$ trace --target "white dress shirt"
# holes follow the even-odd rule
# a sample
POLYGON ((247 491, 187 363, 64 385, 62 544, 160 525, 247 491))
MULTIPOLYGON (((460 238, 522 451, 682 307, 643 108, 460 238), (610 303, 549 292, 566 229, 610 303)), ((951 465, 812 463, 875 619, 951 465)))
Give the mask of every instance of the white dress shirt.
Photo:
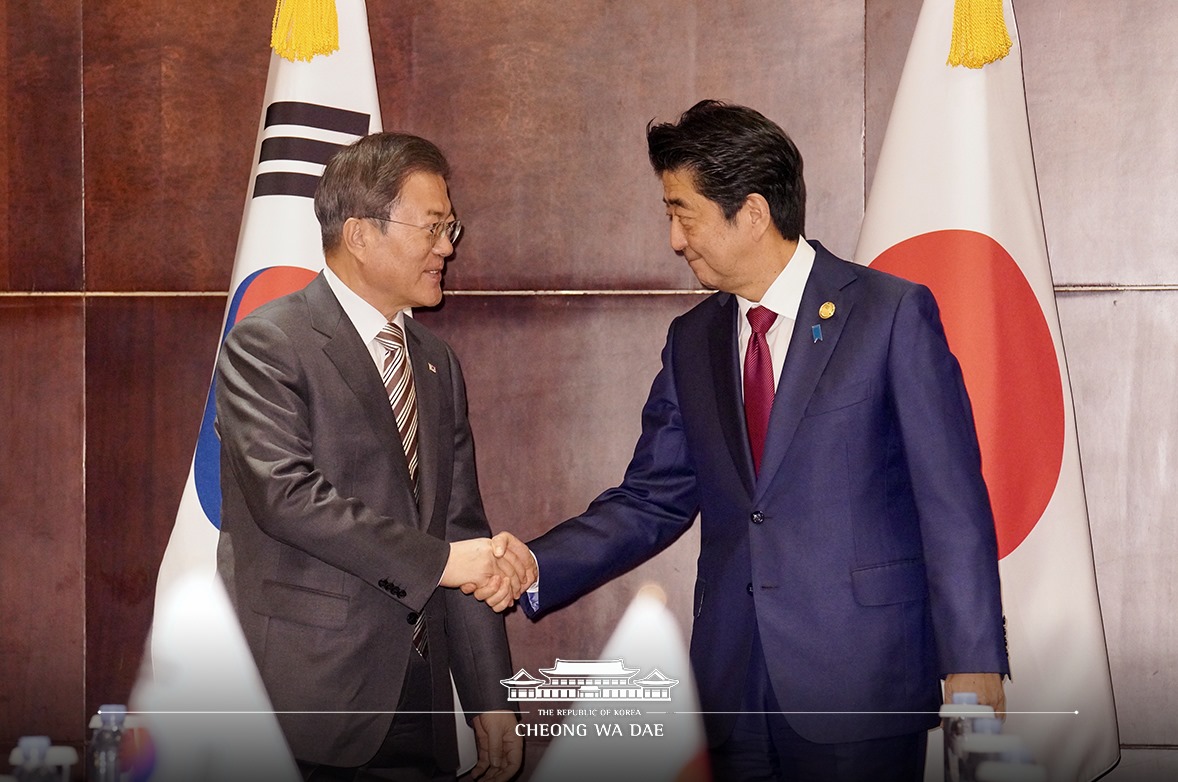
MULTIPOLYGON (((365 344, 378 372, 382 372, 386 352, 385 348, 376 341, 376 337, 385 326, 388 321, 382 313, 348 287, 329 267, 325 266, 323 271, 328 284, 346 314, 365 344)), ((400 310, 392 320, 404 330, 405 310, 400 310)), ((406 337, 405 351, 408 358, 408 341, 406 337)))
POLYGON ((779 315, 766 334, 766 339, 772 359, 774 386, 775 390, 780 377, 802 297, 815 257, 815 251, 803 237, 799 237, 798 245, 791 259, 766 291, 759 302, 752 302, 740 296, 736 296, 740 312, 738 338, 740 367, 743 369, 749 339, 752 333, 752 328, 747 318, 748 311, 755 306, 763 306, 779 315))

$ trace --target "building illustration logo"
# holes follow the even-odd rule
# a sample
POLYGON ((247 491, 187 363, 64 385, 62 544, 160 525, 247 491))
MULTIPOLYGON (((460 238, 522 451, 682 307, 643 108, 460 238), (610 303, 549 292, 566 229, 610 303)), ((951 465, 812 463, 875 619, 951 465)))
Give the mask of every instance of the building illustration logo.
POLYGON ((656 668, 643 679, 633 680, 639 669, 626 668, 622 659, 598 660, 557 660, 552 668, 539 670, 546 680, 534 678, 522 667, 513 677, 500 681, 509 690, 508 701, 627 701, 670 702, 670 689, 680 682, 667 677, 656 668))

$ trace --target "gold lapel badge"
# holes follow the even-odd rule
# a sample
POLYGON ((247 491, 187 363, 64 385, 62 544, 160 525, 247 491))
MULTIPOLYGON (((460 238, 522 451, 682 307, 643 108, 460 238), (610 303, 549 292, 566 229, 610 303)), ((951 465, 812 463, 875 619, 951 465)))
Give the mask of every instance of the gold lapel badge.
POLYGON ((827 301, 821 305, 819 309, 819 315, 821 319, 829 319, 835 314, 835 305, 832 301, 827 301))
POLYGON ((427 362, 427 364, 429 371, 436 374, 437 371, 435 365, 427 362))

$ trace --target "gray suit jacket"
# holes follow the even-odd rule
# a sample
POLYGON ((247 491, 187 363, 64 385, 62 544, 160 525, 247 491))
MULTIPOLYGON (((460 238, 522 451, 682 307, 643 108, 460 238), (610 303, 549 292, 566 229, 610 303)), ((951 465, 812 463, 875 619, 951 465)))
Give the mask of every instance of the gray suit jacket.
MULTIPOLYGON (((419 502, 414 500, 401 441, 383 384, 368 351, 321 274, 304 289, 259 308, 231 329, 218 359, 215 394, 221 447, 222 521, 217 564, 291 749, 299 760, 345 766, 365 764, 379 748, 392 722, 411 649, 411 632, 418 612, 426 611, 435 710, 452 709, 450 669, 468 715, 509 707, 500 680, 511 674, 504 622, 492 609, 459 591, 437 587, 448 555, 448 541, 489 535, 479 492, 463 380, 456 356, 446 344, 410 317, 405 323, 419 406, 419 502), (332 714, 293 714, 280 712, 340 712, 332 714)), ((435 754, 441 768, 456 768, 457 754, 452 715, 441 712, 434 717, 435 754)))

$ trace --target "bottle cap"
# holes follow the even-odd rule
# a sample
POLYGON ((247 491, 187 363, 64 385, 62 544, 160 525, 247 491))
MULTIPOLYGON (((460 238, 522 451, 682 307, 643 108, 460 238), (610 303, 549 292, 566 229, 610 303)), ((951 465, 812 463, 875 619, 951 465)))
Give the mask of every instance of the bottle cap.
POLYGON ((18 739, 18 744, 10 754, 10 764, 16 768, 27 764, 44 765, 46 755, 49 749, 51 742, 48 736, 23 736, 18 739))
POLYGON ((125 705, 119 704, 107 704, 100 706, 98 713, 101 719, 103 725, 121 726, 125 723, 127 709, 125 705))

